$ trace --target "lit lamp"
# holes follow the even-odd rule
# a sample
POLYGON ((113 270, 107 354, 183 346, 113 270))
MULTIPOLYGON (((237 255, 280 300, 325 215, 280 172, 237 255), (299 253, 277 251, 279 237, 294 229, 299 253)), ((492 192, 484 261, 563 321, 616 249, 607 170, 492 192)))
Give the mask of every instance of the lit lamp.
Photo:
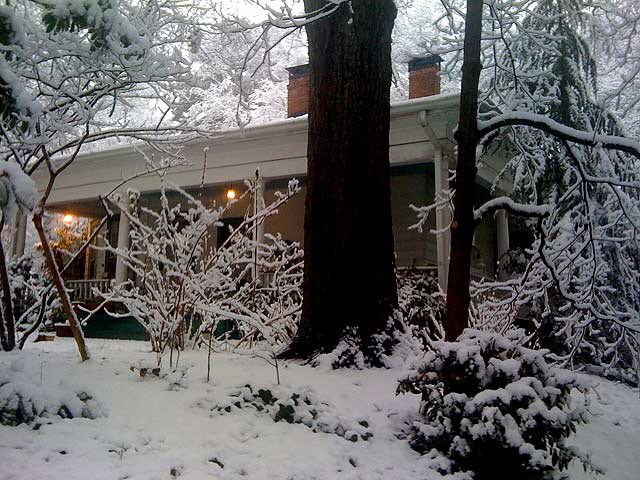
POLYGON ((234 189, 231 188, 227 190, 226 195, 228 200, 234 200, 236 197, 236 193, 234 189))
POLYGON ((63 223, 67 224, 71 224, 74 220, 74 216, 71 214, 65 214, 62 219, 63 223))

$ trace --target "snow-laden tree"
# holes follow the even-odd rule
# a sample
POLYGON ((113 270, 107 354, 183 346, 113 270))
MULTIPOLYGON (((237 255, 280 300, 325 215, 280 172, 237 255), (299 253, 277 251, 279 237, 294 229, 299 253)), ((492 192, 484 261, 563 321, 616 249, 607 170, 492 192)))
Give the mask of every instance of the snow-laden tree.
POLYGON ((602 99, 606 106, 618 115, 628 133, 636 137, 640 134, 640 7, 635 0, 611 0, 608 2, 602 3, 595 9, 591 27, 588 32, 594 47, 594 54, 600 68, 599 82, 602 99))
MULTIPOLYGON (((639 143, 625 137, 614 117, 598 104, 596 68, 589 44, 581 34, 589 17, 589 6, 580 1, 496 2, 469 1, 465 9, 461 2, 447 2, 447 14, 442 18, 449 26, 464 23, 464 51, 460 59, 463 73, 460 122, 457 133, 458 157, 453 196, 454 211, 446 329, 448 340, 454 340, 468 324, 470 248, 476 221, 501 209, 527 219, 526 224, 535 231, 535 241, 527 253, 529 260, 521 275, 504 284, 484 284, 479 289, 498 288, 510 294, 493 303, 514 310, 538 297, 544 300, 544 315, 554 312, 555 320, 562 322, 558 332, 569 347, 567 360, 580 348, 587 348, 598 361, 637 357, 637 336, 639 332, 638 293, 634 287, 638 262, 637 228, 640 218, 637 208, 639 143), (495 153, 511 158, 504 175, 515 184, 512 193, 477 206, 472 193, 479 162, 495 153)), ((450 50, 455 34, 446 48, 450 50)))
MULTIPOLYGON (((18 211, 31 212, 35 207, 37 200, 37 192, 35 184, 32 179, 23 172, 20 167, 12 163, 0 161, 0 233, 7 220, 13 218, 18 211)), ((29 316, 30 309, 25 312, 15 312, 13 302, 15 288, 10 275, 10 270, 7 265, 5 249, 0 236, 0 285, 2 293, 2 317, 0 321, 0 347, 6 351, 13 350, 17 345, 16 326, 29 316)))
MULTIPOLYGON (((570 356, 580 350, 593 363, 623 361, 628 367, 637 353, 640 324, 640 289, 632 279, 640 276, 640 246, 637 235, 640 213, 638 208, 640 163, 636 157, 613 150, 574 145, 534 129, 514 127, 505 130, 495 143, 511 158, 506 169, 514 179, 514 197, 530 204, 548 204, 551 210, 548 218, 541 221, 525 221, 525 226, 534 230, 536 239, 529 247, 539 253, 531 256, 526 275, 502 288, 511 292, 501 304, 511 309, 516 305, 538 303, 540 307, 532 310, 540 341, 547 346, 550 339, 556 347, 569 346, 562 353, 570 356)), ((490 110, 501 113, 507 108, 523 110, 541 115, 569 127, 595 134, 622 136, 623 130, 616 118, 598 103, 597 65, 588 41, 581 33, 585 31, 589 17, 580 1, 540 1, 533 12, 524 19, 523 26, 529 33, 512 42, 510 52, 503 52, 518 73, 515 82, 511 73, 497 75, 490 80, 498 95, 486 100, 490 110), (535 45, 544 45, 536 56, 529 55, 535 45)))
POLYGON ((191 61, 186 54, 191 37, 205 20, 198 18, 196 8, 188 4, 167 1, 137 2, 106 0, 71 1, 10 0, 0 7, 0 154, 4 160, 17 165, 30 176, 37 168, 49 173, 49 182, 33 210, 33 220, 41 241, 46 263, 84 360, 89 356, 76 316, 72 308, 43 225, 43 215, 49 195, 59 175, 70 166, 81 151, 115 137, 151 141, 162 153, 170 153, 168 145, 175 140, 183 141, 193 134, 175 126, 166 126, 167 112, 173 101, 171 91, 175 85, 191 81, 191 61), (132 123, 126 114, 128 107, 142 100, 162 109, 156 116, 150 109, 148 116, 157 120, 150 125, 132 123))

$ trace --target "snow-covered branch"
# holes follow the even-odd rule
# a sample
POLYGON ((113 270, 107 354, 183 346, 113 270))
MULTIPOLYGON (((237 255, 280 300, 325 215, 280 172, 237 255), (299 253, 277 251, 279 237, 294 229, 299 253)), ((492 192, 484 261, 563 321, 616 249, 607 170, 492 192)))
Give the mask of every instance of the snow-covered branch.
POLYGON ((194 347, 200 344, 204 335, 245 339, 244 343, 267 342, 271 349, 290 338, 299 314, 302 252, 297 245, 287 242, 278 235, 258 235, 260 226, 295 194, 299 191, 298 183, 292 180, 285 192, 276 192, 276 199, 268 204, 258 201, 260 178, 247 182, 247 190, 236 199, 218 207, 207 207, 195 196, 166 181, 165 172, 161 172, 160 209, 139 206, 138 192, 129 192, 128 198, 112 198, 120 205, 122 213, 128 217, 130 225, 130 246, 125 250, 109 245, 103 248, 117 256, 135 276, 135 280, 114 287, 111 292, 102 295, 105 302, 119 303, 142 325, 149 334, 159 362, 166 351, 179 353, 187 344, 194 347), (212 229, 217 228, 220 235, 225 213, 231 205, 249 200, 243 221, 235 228, 227 232, 228 237, 215 248, 210 243, 212 229))
POLYGON ((634 156, 640 158, 640 142, 635 140, 619 136, 598 134, 599 133, 583 131, 561 124, 548 116, 526 112, 509 112, 494 117, 489 120, 478 122, 479 134, 480 139, 502 128, 512 126, 522 126, 531 127, 545 132, 559 139, 590 147, 599 147, 624 152, 634 156))
POLYGON ((492 199, 486 202, 480 207, 474 211, 474 217, 476 221, 480 221, 486 214, 494 213, 495 211, 503 209, 513 215, 528 217, 537 217, 546 216, 551 213, 551 205, 535 205, 520 203, 516 202, 509 197, 502 196, 492 199))

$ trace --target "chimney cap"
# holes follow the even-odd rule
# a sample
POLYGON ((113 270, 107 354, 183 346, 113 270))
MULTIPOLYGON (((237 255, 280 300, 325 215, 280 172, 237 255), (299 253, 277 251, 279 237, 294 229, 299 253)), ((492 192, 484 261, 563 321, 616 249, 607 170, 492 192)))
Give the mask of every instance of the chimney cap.
POLYGON ((428 67, 438 65, 443 61, 442 57, 434 54, 434 55, 423 56, 419 57, 413 57, 408 63, 408 68, 409 72, 422 69, 428 67))
POLYGON ((292 78, 297 78, 301 77, 306 76, 309 74, 309 64, 301 64, 303 65, 292 66, 285 69, 289 72, 289 77, 292 78))

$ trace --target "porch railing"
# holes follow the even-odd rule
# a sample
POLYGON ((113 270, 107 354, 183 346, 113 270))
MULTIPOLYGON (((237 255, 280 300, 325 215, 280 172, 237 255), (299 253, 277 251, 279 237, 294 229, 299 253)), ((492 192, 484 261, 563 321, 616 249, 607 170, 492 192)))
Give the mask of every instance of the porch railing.
POLYGON ((84 280, 73 280, 65 282, 66 286, 70 291, 71 300, 77 302, 90 302, 99 301, 101 298, 94 292, 97 291, 101 293, 107 293, 111 286, 112 279, 88 279, 84 280))

